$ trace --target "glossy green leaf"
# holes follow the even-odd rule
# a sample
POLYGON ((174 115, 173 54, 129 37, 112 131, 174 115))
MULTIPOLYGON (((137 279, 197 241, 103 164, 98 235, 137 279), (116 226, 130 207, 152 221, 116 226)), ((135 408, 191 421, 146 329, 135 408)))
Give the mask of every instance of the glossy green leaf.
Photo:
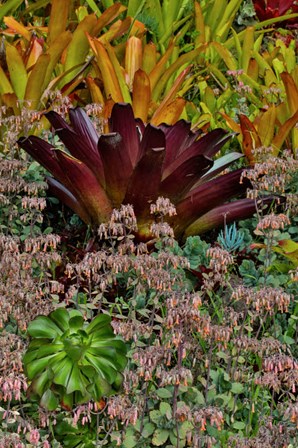
POLYGON ((50 389, 47 389, 42 396, 40 402, 40 406, 48 410, 48 411, 52 411, 56 409, 58 405, 58 399, 50 389))
POLYGON ((60 328, 53 322, 52 322, 50 318, 46 316, 38 316, 38 317, 29 323, 27 332, 31 337, 36 338, 46 338, 53 339, 62 334, 62 332, 60 328))

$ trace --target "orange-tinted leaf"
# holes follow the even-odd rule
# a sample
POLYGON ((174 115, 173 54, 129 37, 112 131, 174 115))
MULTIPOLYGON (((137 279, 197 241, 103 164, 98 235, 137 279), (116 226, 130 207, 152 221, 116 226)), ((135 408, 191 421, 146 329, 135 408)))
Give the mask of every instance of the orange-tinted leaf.
POLYGON ((110 42, 111 40, 119 38, 128 32, 131 26, 132 21, 132 17, 126 17, 123 21, 119 20, 111 25, 106 33, 102 34, 98 39, 100 41, 104 43, 106 42, 110 42))
POLYGON ((149 74, 151 88, 152 92, 159 79, 164 72, 166 68, 166 65, 172 54, 174 49, 174 45, 175 44, 171 43, 168 48, 164 55, 162 56, 149 74))
POLYGON ((112 99, 116 102, 122 102, 124 101, 117 76, 114 68, 106 49, 103 44, 96 39, 94 39, 89 36, 89 42, 93 51, 96 56, 96 61, 101 73, 106 97, 112 99))
POLYGON ((125 68, 127 76, 127 81, 129 86, 131 87, 134 79, 135 73, 141 68, 142 62, 142 43, 140 39, 134 36, 133 36, 128 39, 126 43, 125 62, 125 68))
MULTIPOLYGON (((177 95, 177 94, 180 89, 183 82, 190 70, 191 66, 189 66, 181 72, 175 81, 173 85, 155 112, 153 116, 151 121, 157 119, 157 121, 160 120, 160 116, 164 115, 164 111, 167 111, 170 104, 173 104, 173 101, 177 95)), ((177 114, 179 113, 179 117, 176 119, 180 118, 180 116, 184 107, 183 105, 182 109, 180 113, 180 105, 182 105, 182 102, 177 102, 179 110, 177 114)), ((170 109, 172 109, 172 105, 170 109)))
POLYGON ((124 11, 126 10, 126 7, 124 6, 120 3, 116 3, 104 11, 100 17, 98 19, 93 31, 94 32, 94 36, 97 36, 103 28, 111 22, 119 15, 124 11))
POLYGON ((126 81, 124 68, 121 66, 117 58, 113 47, 107 42, 105 42, 104 46, 108 54, 110 60, 112 64, 119 83, 120 88, 122 96, 123 96, 123 100, 128 103, 131 103, 131 97, 130 92, 127 81, 126 81))
POLYGON ((262 146, 262 143, 258 134, 252 122, 244 115, 240 113, 239 119, 240 117, 240 124, 243 138, 242 145, 243 151, 247 158, 250 164, 254 164, 255 160, 253 153, 255 149, 262 146))
POLYGON ((64 32, 66 28, 71 0, 51 0, 51 10, 48 31, 48 43, 53 42, 57 38, 64 32))
POLYGON ((287 120, 286 121, 279 129, 277 134, 274 138, 272 142, 272 146, 274 150, 273 154, 276 156, 279 152, 282 146, 282 145, 288 134, 298 121, 298 109, 295 114, 287 120))
POLYGON ((135 117, 140 118, 143 122, 147 122, 149 105, 151 96, 150 82, 149 78, 145 72, 145 71, 141 70, 136 71, 134 76, 133 85, 133 98, 132 105, 135 117))
POLYGON ((258 123, 257 127, 257 131, 259 136, 262 143, 265 147, 269 147, 271 145, 274 135, 275 126, 276 122, 276 109, 274 105, 271 105, 268 110, 262 114, 258 123))
POLYGON ((104 99, 101 91, 99 87, 91 76, 87 76, 86 81, 91 95, 92 101, 93 103, 104 104, 104 99))
POLYGON ((195 0, 195 25, 197 33, 199 33, 197 37, 195 38, 195 42, 196 46, 199 46, 200 44, 204 44, 206 40, 205 35, 205 23, 203 14, 202 9, 199 2, 195 0))
MULTIPOLYGON (((205 51, 206 47, 207 46, 203 45, 202 46, 182 55, 163 73, 154 89, 151 83, 152 97, 155 102, 160 98, 161 94, 165 88, 166 85, 170 78, 177 70, 181 69, 184 65, 192 63, 199 55, 205 51)), ((151 82, 151 72, 149 76, 151 82)))
POLYGON ((252 58, 250 58, 247 70, 247 75, 255 81, 259 80, 258 79, 259 73, 259 69, 258 64, 256 60, 252 58))
POLYGON ((43 48, 38 39, 35 35, 32 35, 31 39, 29 43, 29 47, 26 51, 26 55, 24 59, 24 63, 26 64, 26 68, 27 70, 34 66, 34 65, 37 61, 39 57, 43 52, 43 48))
POLYGON ((14 112, 15 115, 19 115, 20 113, 20 106, 18 100, 18 99, 15 93, 6 93, 2 95, 1 94, 1 99, 4 105, 5 105, 9 108, 12 108, 14 112))
POLYGON ((176 123, 179 119, 183 111, 186 101, 182 98, 177 98, 171 102, 159 107, 155 112, 153 116, 150 121, 150 123, 156 126, 162 123, 165 123, 170 125, 176 123))
POLYGON ((142 69, 148 74, 152 71, 156 64, 157 58, 157 53, 155 44, 152 41, 144 46, 143 54, 142 69))
POLYGON ((31 37, 31 32, 24 26, 20 23, 16 21, 13 17, 4 17, 3 21, 8 28, 9 29, 13 31, 17 34, 19 34, 23 36, 27 41, 30 41, 31 37))
POLYGON ((280 76, 281 76, 286 91, 288 104, 289 105, 290 113, 293 114, 298 110, 298 88, 290 74, 286 72, 282 72, 280 76))

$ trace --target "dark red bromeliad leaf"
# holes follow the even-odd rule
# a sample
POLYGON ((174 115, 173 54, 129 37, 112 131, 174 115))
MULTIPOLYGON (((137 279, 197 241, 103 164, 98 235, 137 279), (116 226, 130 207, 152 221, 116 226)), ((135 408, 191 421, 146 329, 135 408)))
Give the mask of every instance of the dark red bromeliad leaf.
MULTIPOLYGON (((55 132, 65 145, 66 151, 57 150, 47 142, 38 137, 33 136, 19 139, 19 145, 50 172, 52 176, 47 179, 53 194, 71 208, 87 223, 95 226, 109 219, 112 209, 117 208, 122 204, 132 204, 140 227, 140 237, 150 237, 150 226, 154 219, 150 214, 150 204, 160 196, 168 197, 177 209, 177 216, 173 217, 171 223, 178 238, 182 238, 186 235, 201 233, 223 224, 225 219, 229 222, 251 216, 255 211, 255 201, 247 199, 228 201, 243 195, 249 185, 248 181, 241 182, 241 169, 221 175, 222 172, 241 156, 239 153, 230 153, 213 161, 212 159, 233 135, 222 129, 217 129, 202 136, 200 131, 192 132, 188 122, 181 120, 172 126, 165 125, 155 126, 135 120, 130 104, 114 104, 109 124, 110 133, 98 136, 87 114, 80 108, 71 109, 69 125, 56 111, 45 114, 52 125, 55 132)), ((272 202, 272 198, 266 198, 267 203, 272 202)))
MULTIPOLYGON (((255 11, 257 16, 260 21, 264 21, 273 18, 277 18, 289 13, 298 13, 298 6, 295 0, 253 0, 255 11)), ((289 23, 297 23, 297 19, 291 19, 286 22, 289 23)))

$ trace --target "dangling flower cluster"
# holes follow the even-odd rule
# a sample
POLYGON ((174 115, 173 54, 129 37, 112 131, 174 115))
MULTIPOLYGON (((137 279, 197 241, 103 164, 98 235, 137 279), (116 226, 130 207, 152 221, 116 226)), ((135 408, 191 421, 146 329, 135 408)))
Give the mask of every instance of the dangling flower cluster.
POLYGON ((273 315, 276 310, 281 311, 279 312, 283 313, 287 312, 291 301, 291 295, 287 293, 281 288, 265 287, 257 291, 252 288, 247 288, 243 286, 240 286, 234 290, 232 294, 231 299, 236 301, 243 300, 245 301, 247 305, 251 305, 254 310, 259 314, 264 310, 269 312, 270 315, 273 315))
POLYGON ((139 415, 139 411, 137 406, 133 405, 130 400, 127 396, 114 396, 109 398, 107 405, 107 414, 111 420, 118 418, 121 422, 121 423, 127 426, 128 424, 135 425, 139 415))
POLYGON ((287 216, 283 214, 279 214, 277 215, 272 213, 272 214, 267 215, 258 222, 256 229, 257 231, 270 230, 282 230, 284 229, 286 225, 290 225, 290 220, 287 216))
POLYGON ((234 260, 232 255, 227 251, 219 247, 212 247, 207 250, 207 255, 210 259, 208 269, 211 271, 203 274, 203 284, 202 289, 208 291, 212 291, 217 284, 221 285, 223 287, 227 285, 229 268, 234 264, 234 260))

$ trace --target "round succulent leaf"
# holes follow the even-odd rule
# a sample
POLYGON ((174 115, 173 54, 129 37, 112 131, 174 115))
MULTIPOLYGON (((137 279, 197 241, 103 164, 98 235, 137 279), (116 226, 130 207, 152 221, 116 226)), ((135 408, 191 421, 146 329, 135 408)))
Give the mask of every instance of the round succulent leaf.
POLYGON ((72 370, 73 365, 73 361, 68 357, 67 356, 60 362, 53 366, 53 370, 55 374, 53 381, 56 384, 63 385, 66 389, 68 381, 68 380, 72 370))
POLYGON ((90 334, 94 332, 97 332, 104 327, 107 327, 108 329, 112 329, 111 325, 110 327, 111 318, 109 315, 105 314, 98 314, 91 322, 87 327, 86 330, 87 333, 90 334))
POLYGON ((98 375, 95 382, 90 389, 91 395, 92 393, 92 397, 95 401, 99 401, 103 396, 107 396, 110 395, 111 391, 111 387, 110 385, 102 376, 98 375))
POLYGON ((111 384, 116 380, 117 372, 117 371, 112 363, 106 358, 101 358, 94 356, 88 352, 87 354, 86 352, 86 360, 88 360, 103 377, 111 384))
POLYGON ((30 362, 26 362, 25 356, 23 359, 26 374, 31 381, 36 375, 40 373, 50 365, 50 361, 54 359, 55 357, 55 362, 57 362, 62 359, 66 356, 64 352, 60 352, 62 353, 55 354, 47 357, 44 357, 40 359, 36 359, 30 362))
POLYGON ((115 337, 113 329, 110 324, 106 326, 97 329, 95 326, 95 329, 91 331, 93 332, 87 332, 88 328, 87 326, 86 331, 91 339, 93 340, 91 341, 103 341, 106 339, 112 339, 115 337))
POLYGON ((65 394, 67 393, 63 394, 60 400, 60 404, 62 408, 68 411, 71 411, 73 407, 74 401, 74 394, 65 394))
POLYGON ((117 392, 120 390, 123 383, 123 375, 121 373, 117 372, 117 375, 115 380, 112 385, 113 390, 117 392))
POLYGON ((72 318, 76 316, 82 316, 82 314, 79 310, 73 309, 69 310, 67 310, 69 314, 69 318, 72 318))
POLYGON ((110 346, 106 348, 100 347, 101 348, 93 347, 93 346, 88 349, 88 353, 100 358, 104 358, 110 361, 113 365, 113 366, 119 370, 123 370, 127 364, 127 360, 126 356, 121 353, 113 347, 110 346))
POLYGON ((34 338, 47 338, 52 340, 56 338, 57 336, 62 334, 62 331, 49 317, 45 316, 38 316, 38 317, 29 323, 27 331, 30 336, 34 338))
POLYGON ((59 343, 55 343, 44 345, 43 345, 37 350, 36 355, 37 358, 42 358, 46 356, 53 355, 59 353, 62 349, 63 351, 63 343, 61 342, 57 342, 59 343))
POLYGON ((49 389, 47 389, 42 396, 40 402, 40 406, 48 410, 48 411, 52 411, 56 409, 59 403, 57 398, 53 392, 49 389))
POLYGON ((82 373, 82 374, 90 380, 91 383, 94 377, 95 378, 97 374, 96 369, 92 366, 88 364, 89 365, 81 365, 79 366, 82 373))
POLYGON ((79 391, 84 395, 86 394, 88 385, 89 385, 90 381, 81 373, 80 369, 77 364, 73 364, 71 372, 68 378, 66 389, 66 393, 69 394, 75 391, 79 391))
POLYGON ((36 394, 40 397, 44 394, 45 390, 49 389, 49 388, 51 384, 52 375, 50 373, 49 369, 48 369, 44 371, 39 375, 35 377, 30 386, 30 392, 34 394, 36 394))
POLYGON ((86 351, 89 348, 87 344, 83 343, 85 342, 76 334, 74 334, 73 337, 70 337, 64 340, 64 349, 68 356, 73 362, 78 361, 83 358, 86 351))
POLYGON ((82 315, 78 315, 80 316, 73 316, 69 321, 69 326, 71 330, 72 331, 76 331, 82 328, 82 327, 84 323, 84 319, 82 315))
POLYGON ((50 313, 49 317, 63 332, 67 330, 69 327, 69 319, 70 317, 68 311, 64 308, 57 308, 57 309, 50 313))

